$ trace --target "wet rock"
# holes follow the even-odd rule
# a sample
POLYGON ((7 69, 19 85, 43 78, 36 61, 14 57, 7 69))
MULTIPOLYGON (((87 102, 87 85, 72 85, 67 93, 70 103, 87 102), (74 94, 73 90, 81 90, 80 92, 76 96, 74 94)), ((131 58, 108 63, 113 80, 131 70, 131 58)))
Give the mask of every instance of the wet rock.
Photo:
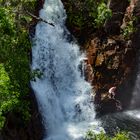
POLYGON ((110 38, 108 38, 107 43, 108 41, 107 45, 111 45, 111 46, 116 44, 116 41, 114 39, 110 38))
POLYGON ((99 54, 99 56, 98 54, 95 62, 95 66, 97 67, 102 65, 104 61, 104 55, 103 54, 99 54))
MULTIPOLYGON (((136 8, 138 4, 138 0, 131 0, 129 5, 126 10, 125 13, 123 20, 123 22, 121 26, 122 29, 126 27, 129 21, 132 21, 134 16, 134 11, 136 8)), ((139 6, 138 5, 138 7, 139 7, 139 6)), ((138 16, 138 15, 137 14, 137 16, 138 16)))
POLYGON ((132 0, 134 1, 133 4, 134 2, 133 15, 138 18, 136 23, 137 23, 138 26, 140 23, 140 1, 138 0, 132 0))
POLYGON ((94 48, 98 48, 100 44, 100 41, 98 37, 94 37, 96 38, 92 39, 90 45, 94 48))
MULTIPOLYGON (((131 40, 124 40, 124 39, 121 35, 117 36, 106 36, 106 38, 102 38, 96 34, 97 35, 93 35, 93 36, 85 46, 89 47, 86 47, 87 55, 89 60, 95 60, 93 61, 89 61, 93 69, 93 78, 92 82, 91 82, 94 87, 95 93, 96 91, 95 102, 96 104, 100 105, 103 100, 103 94, 105 98, 106 94, 107 96, 107 92, 110 87, 115 86, 119 87, 120 86, 124 84, 128 78, 130 80, 129 78, 133 72, 134 67, 136 62, 135 63, 136 57, 136 51, 131 40)), ((108 101, 113 104, 114 104, 112 101, 108 100, 103 104, 107 104, 108 105, 105 106, 109 106, 108 103, 107 103, 108 101)), ((115 107, 110 110, 116 109, 115 104, 114 106, 115 107)), ((116 97, 119 99, 120 95, 116 97)))
POLYGON ((83 47, 83 49, 87 48, 85 49, 89 51, 86 51, 86 54, 88 58, 89 63, 92 65, 96 64, 95 63, 96 57, 97 57, 98 49, 100 45, 100 43, 99 45, 100 41, 98 37, 97 39, 96 36, 93 40, 92 39, 90 43, 89 41, 86 45, 86 46, 83 47))
POLYGON ((105 51, 105 55, 106 57, 110 57, 116 54, 116 50, 107 50, 109 51, 105 51))
POLYGON ((133 14, 136 18, 137 16, 137 19, 135 23, 134 24, 134 25, 137 29, 133 37, 132 42, 134 48, 139 49, 140 47, 139 48, 140 40, 140 1, 138 0, 136 0, 136 2, 133 12, 133 14))
POLYGON ((119 68, 120 60, 119 56, 114 56, 116 57, 112 58, 113 59, 109 61, 111 62, 108 62, 107 68, 110 69, 118 69, 119 68))
POLYGON ((115 99, 111 99, 105 98, 107 99, 102 100, 100 104, 96 109, 97 109, 97 113, 98 111, 100 115, 103 115, 108 113, 112 113, 117 111, 121 111, 121 105, 119 101, 115 99))
POLYGON ((89 64, 85 64, 85 70, 84 74, 85 76, 85 80, 89 82, 90 83, 92 83, 94 75, 93 74, 93 69, 91 65, 92 64, 87 63, 89 64))

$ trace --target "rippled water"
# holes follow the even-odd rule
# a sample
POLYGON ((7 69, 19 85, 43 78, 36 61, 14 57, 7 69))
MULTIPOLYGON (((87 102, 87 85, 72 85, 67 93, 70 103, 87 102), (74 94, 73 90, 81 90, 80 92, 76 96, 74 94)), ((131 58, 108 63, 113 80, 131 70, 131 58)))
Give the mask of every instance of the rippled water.
POLYGON ((130 111, 114 113, 106 115, 105 115, 100 118, 102 122, 102 127, 104 127, 105 131, 109 134, 111 135, 119 131, 122 131, 129 132, 131 137, 131 140, 140 140, 140 110, 132 110, 130 111))

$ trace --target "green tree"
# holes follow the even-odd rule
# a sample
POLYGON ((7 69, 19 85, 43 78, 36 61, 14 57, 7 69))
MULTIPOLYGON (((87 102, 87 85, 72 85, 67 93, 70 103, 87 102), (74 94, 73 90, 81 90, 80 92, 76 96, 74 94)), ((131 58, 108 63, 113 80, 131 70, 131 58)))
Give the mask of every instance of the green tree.
POLYGON ((30 21, 32 20, 30 16, 26 14, 25 8, 31 12, 33 11, 35 5, 35 1, 33 0, 0 0, 0 6, 1 4, 0 11, 0 58, 0 110, 0 126, 1 128, 4 124, 5 118, 7 113, 12 111, 20 113, 23 120, 28 120, 30 116, 29 109, 29 100, 26 100, 29 94, 30 69, 29 65, 30 63, 30 55, 31 45, 28 34, 28 29, 30 21))
POLYGON ((92 130, 88 130, 90 131, 87 131, 85 139, 88 140, 130 140, 129 134, 125 132, 118 132, 117 135, 116 133, 114 137, 111 137, 104 133, 105 132, 98 133, 100 134, 95 134, 92 130))
POLYGON ((107 6, 107 1, 103 0, 84 0, 86 1, 80 0, 76 3, 74 2, 76 1, 71 0, 66 4, 68 17, 68 23, 72 24, 74 26, 81 29, 87 27, 98 28, 102 26, 107 19, 111 17, 112 13, 110 9, 107 6))

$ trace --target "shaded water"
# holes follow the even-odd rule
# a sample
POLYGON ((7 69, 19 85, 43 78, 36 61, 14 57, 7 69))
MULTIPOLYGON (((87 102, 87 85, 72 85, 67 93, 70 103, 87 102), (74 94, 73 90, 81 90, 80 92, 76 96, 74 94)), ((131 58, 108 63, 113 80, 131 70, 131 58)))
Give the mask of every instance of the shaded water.
POLYGON ((130 109, 133 109, 140 108, 140 59, 139 61, 138 70, 136 79, 135 84, 132 95, 133 95, 132 98, 130 106, 130 109))
POLYGON ((116 113, 105 115, 100 118, 102 122, 102 128, 103 126, 106 132, 107 133, 111 135, 115 134, 116 132, 121 131, 129 132, 130 136, 131 136, 131 140, 140 140, 140 119, 139 112, 140 110, 131 110, 133 111, 129 111, 116 113))

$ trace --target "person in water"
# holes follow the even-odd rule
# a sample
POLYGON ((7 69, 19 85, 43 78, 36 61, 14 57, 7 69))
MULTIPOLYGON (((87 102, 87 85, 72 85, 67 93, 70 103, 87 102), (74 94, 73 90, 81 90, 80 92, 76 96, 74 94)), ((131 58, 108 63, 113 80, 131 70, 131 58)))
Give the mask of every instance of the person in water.
POLYGON ((115 99, 116 91, 116 87, 111 87, 108 91, 109 94, 109 98, 114 99, 115 99))
POLYGON ((115 99, 116 91, 117 88, 114 86, 115 87, 111 87, 108 91, 109 95, 108 96, 109 98, 115 100, 116 108, 117 108, 118 111, 122 110, 122 106, 120 101, 116 99, 115 99))

